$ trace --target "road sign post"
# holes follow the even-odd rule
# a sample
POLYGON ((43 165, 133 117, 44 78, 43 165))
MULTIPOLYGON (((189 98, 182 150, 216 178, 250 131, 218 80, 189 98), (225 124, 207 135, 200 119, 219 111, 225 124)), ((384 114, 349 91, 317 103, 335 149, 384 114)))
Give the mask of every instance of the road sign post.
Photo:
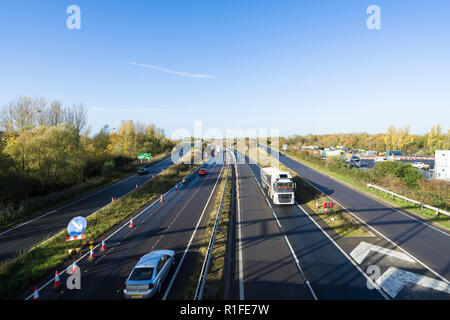
POLYGON ((67 227, 67 231, 69 235, 70 236, 66 238, 66 241, 72 241, 76 240, 85 239, 85 235, 83 234, 86 229, 87 225, 87 220, 83 217, 77 217, 73 219, 72 219, 68 225, 67 227))
POLYGON ((138 154, 138 159, 142 161, 143 160, 145 159, 150 160, 152 157, 151 153, 140 153, 142 154, 138 154))

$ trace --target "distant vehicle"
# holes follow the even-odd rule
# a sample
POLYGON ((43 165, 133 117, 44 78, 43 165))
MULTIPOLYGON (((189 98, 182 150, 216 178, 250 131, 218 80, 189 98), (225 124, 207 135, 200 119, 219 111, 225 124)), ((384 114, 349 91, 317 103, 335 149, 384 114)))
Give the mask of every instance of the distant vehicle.
POLYGON ((415 162, 411 165, 415 168, 422 169, 429 169, 430 167, 429 165, 422 162, 415 162))
POLYGON ((402 154, 402 152, 400 151, 387 151, 386 150, 385 155, 389 157, 392 156, 401 156, 402 154))
POLYGON ((375 162, 381 162, 388 161, 388 158, 386 157, 382 157, 380 156, 375 158, 375 162))
POLYGON ((149 169, 145 167, 141 167, 143 168, 139 168, 138 173, 138 175, 145 175, 149 173, 149 169))
POLYGON ((157 250, 149 253, 141 257, 141 258, 135 266, 125 282, 123 292, 126 299, 141 299, 150 298, 161 291, 163 282, 174 264, 174 251, 170 250, 157 250))
POLYGON ((361 167, 360 158, 356 157, 357 156, 352 156, 348 161, 349 165, 353 167, 357 167, 357 168, 361 167))
POLYGON ((279 152, 279 156, 283 156, 282 152, 280 150, 279 152))
POLYGON ((263 188, 267 190, 269 198, 273 201, 273 203, 278 205, 287 204, 294 204, 295 200, 294 191, 296 186, 290 173, 288 172, 280 172, 275 168, 271 167, 261 168, 261 179, 263 188))
POLYGON ((199 171, 199 175, 202 176, 206 175, 207 173, 206 169, 200 169, 199 171))

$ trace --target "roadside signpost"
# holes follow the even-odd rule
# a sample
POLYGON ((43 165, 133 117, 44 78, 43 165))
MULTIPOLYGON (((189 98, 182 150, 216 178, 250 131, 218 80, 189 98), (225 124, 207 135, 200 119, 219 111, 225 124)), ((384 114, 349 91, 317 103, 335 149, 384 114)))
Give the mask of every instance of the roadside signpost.
POLYGON ((334 204, 333 202, 324 202, 324 208, 333 208, 334 204))
POLYGON ((72 219, 68 225, 67 227, 67 231, 69 235, 70 236, 66 238, 66 241, 72 241, 76 240, 85 239, 84 231, 85 231, 87 226, 87 222, 85 218, 83 217, 77 217, 73 219, 72 219))
POLYGON ((141 164, 142 162, 142 160, 147 159, 148 161, 149 163, 149 161, 152 157, 151 153, 140 153, 142 154, 138 154, 138 159, 141 160, 141 164))

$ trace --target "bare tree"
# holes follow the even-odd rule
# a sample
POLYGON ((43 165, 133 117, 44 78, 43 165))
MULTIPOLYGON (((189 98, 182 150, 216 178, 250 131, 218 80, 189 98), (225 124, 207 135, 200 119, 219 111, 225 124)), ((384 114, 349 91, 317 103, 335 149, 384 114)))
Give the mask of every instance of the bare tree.
POLYGON ((36 115, 36 124, 39 126, 48 126, 47 116, 47 112, 46 108, 47 106, 47 102, 45 98, 40 97, 35 100, 33 106, 35 111, 34 111, 36 115))
POLYGON ((74 105, 66 110, 66 122, 72 124, 75 130, 76 140, 76 149, 78 152, 81 135, 83 135, 87 128, 87 110, 83 104, 74 105))
POLYGON ((11 102, 10 102, 8 106, 4 107, 1 117, 1 124, 4 131, 9 132, 23 132, 32 130, 36 125, 35 121, 36 119, 36 113, 33 100, 29 97, 22 96, 11 102))
POLYGON ((55 100, 50 104, 50 108, 47 110, 46 115, 46 120, 47 124, 49 127, 53 126, 57 126, 57 125, 66 121, 65 117, 65 113, 61 106, 62 105, 61 101, 55 100))

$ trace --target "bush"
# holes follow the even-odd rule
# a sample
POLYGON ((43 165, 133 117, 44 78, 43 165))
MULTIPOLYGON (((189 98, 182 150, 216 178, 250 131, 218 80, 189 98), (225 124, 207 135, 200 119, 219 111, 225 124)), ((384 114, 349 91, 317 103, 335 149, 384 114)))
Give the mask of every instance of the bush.
POLYGON ((410 187, 414 189, 417 185, 419 180, 423 179, 423 178, 419 171, 410 165, 412 164, 407 163, 391 161, 385 161, 387 162, 376 163, 374 167, 371 171, 371 174, 375 181, 381 181, 384 177, 392 175, 401 179, 410 187))
POLYGON ((108 161, 103 164, 102 171, 103 175, 108 176, 110 176, 114 170, 115 168, 115 162, 113 161, 108 161))

